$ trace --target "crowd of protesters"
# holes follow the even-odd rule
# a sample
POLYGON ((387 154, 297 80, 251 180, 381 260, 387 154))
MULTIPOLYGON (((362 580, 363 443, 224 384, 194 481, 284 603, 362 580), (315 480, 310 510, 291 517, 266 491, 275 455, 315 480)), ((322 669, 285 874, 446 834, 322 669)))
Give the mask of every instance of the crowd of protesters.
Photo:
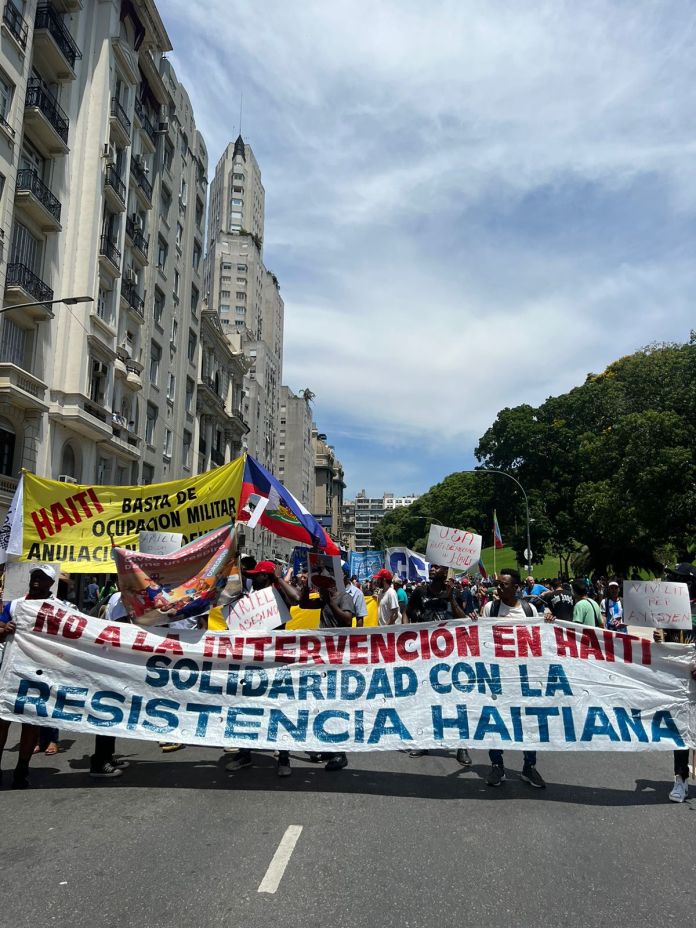
MULTIPOLYGON (((384 568, 361 584, 344 563, 342 589, 331 583, 312 596, 306 572, 279 574, 275 562, 245 557, 241 562, 244 593, 267 588, 272 589, 278 605, 282 629, 290 619, 292 606, 319 612, 319 627, 329 629, 361 627, 369 613, 367 601, 376 600, 379 625, 457 620, 482 621, 493 619, 542 619, 546 622, 563 621, 626 632, 620 578, 536 579, 530 574, 523 583, 516 569, 502 569, 495 577, 451 577, 447 568, 431 564, 429 578, 407 583, 384 568)), ((56 729, 24 723, 21 728, 17 762, 11 788, 24 790, 29 784, 28 773, 31 756, 40 750, 49 756, 59 751, 59 733, 56 729)), ((129 621, 113 578, 100 588, 95 578, 88 578, 83 591, 82 608, 109 621, 129 621)), ((31 571, 26 599, 57 599, 64 605, 72 606, 76 594, 68 576, 57 575, 52 565, 40 565, 31 571)), ((89 775, 100 780, 119 777, 130 764, 115 754, 115 738, 97 734, 89 775)), ((656 631, 654 639, 696 643, 696 568, 685 562, 666 572, 665 579, 687 583, 694 616, 694 631, 656 631)), ((688 797, 689 749, 674 752, 674 783, 668 799, 681 803, 688 797)), ((536 751, 525 751, 521 779, 536 789, 546 785, 536 766, 536 751)), ((6 638, 15 631, 14 614, 18 600, 5 603, 0 616, 0 661, 6 638)), ((490 750, 491 767, 486 780, 490 787, 499 787, 506 779, 503 750, 490 750)), ((327 771, 339 771, 349 764, 345 752, 323 754, 309 753, 310 761, 323 762, 327 771)), ((226 749, 235 755, 225 768, 237 772, 253 764, 250 749, 226 749)), ((279 751, 276 755, 278 776, 291 776, 289 751, 279 751)), ((11 722, 0 720, 0 762, 11 722)), ((467 749, 461 746, 456 753, 457 762, 466 767, 473 763, 467 749)), ((162 751, 181 749, 183 744, 161 743, 162 751)), ((422 757, 428 750, 416 749, 409 752, 412 757, 422 757)))

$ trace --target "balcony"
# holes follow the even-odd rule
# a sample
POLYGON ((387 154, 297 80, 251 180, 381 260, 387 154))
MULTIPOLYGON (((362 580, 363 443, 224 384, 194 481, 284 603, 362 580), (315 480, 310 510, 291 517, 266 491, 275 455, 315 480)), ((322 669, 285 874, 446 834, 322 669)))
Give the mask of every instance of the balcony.
POLYGON ((116 277, 120 276, 121 257, 121 253, 114 242, 108 236, 104 235, 100 238, 99 256, 101 265, 112 275, 116 277))
POLYGON ((141 162, 132 157, 130 168, 132 174, 136 182, 138 189, 142 194, 146 202, 148 209, 152 208, 152 187, 151 183, 148 179, 146 171, 141 162))
POLYGON ((115 212, 123 212, 126 208, 126 187, 124 182, 120 176, 114 165, 108 165, 105 172, 104 189, 107 200, 115 212))
POLYGON ((49 412, 50 419, 64 425, 86 438, 93 441, 107 440, 112 438, 111 412, 82 394, 66 394, 61 396, 60 402, 53 403, 49 412))
POLYGON ((131 242, 132 246, 135 251, 135 256, 140 258, 142 264, 146 265, 148 262, 149 237, 145 236, 141 227, 135 223, 133 217, 129 216, 126 222, 126 233, 131 242))
POLYGON ((61 203, 52 193, 48 187, 40 178, 35 168, 18 170, 15 195, 15 202, 45 232, 61 230, 61 203))
POLYGON ((75 79, 75 61, 83 56, 74 41, 62 18, 50 4, 45 3, 38 6, 36 13, 33 43, 33 52, 40 55, 42 64, 52 79, 58 82, 75 79))
POLYGON ((111 100, 110 121, 114 136, 124 147, 130 145, 131 137, 131 122, 119 100, 115 96, 111 100))
POLYGON ((138 316, 141 321, 144 321, 144 299, 137 293, 135 284, 131 282, 123 284, 121 291, 121 297, 130 309, 138 316))
POLYGON ((136 458, 139 456, 142 440, 130 427, 128 422, 124 416, 114 412, 112 415, 112 421, 113 441, 118 449, 123 453, 136 458))
POLYGON ((131 360, 126 362, 126 371, 127 369, 126 384, 131 390, 136 391, 142 389, 142 377, 143 365, 135 361, 131 360))
POLYGON ((28 34, 28 25, 20 12, 11 0, 7 0, 4 7, 2 22, 2 30, 7 32, 17 44, 23 52, 26 49, 28 34))
POLYGON ((19 263, 12 263, 7 266, 5 286, 5 299, 7 304, 33 302, 37 301, 40 305, 9 311, 8 315, 19 325, 26 327, 28 320, 39 321, 54 318, 50 306, 43 304, 50 303, 54 297, 53 290, 49 287, 28 267, 19 263))
POLYGON ((27 85, 24 126, 27 135, 46 157, 65 154, 69 151, 68 142, 69 119, 57 101, 40 78, 30 78, 27 85))
POLYGON ((45 412, 48 408, 44 401, 47 385, 37 377, 12 363, 5 362, 0 364, 0 399, 4 400, 12 407, 38 412, 45 412))
POLYGON ((197 399, 196 400, 198 409, 208 413, 223 417, 226 415, 225 410, 225 401, 219 394, 216 389, 214 381, 210 377, 204 376, 198 379, 197 399))
POLYGON ((156 131, 145 111, 142 101, 136 98, 135 103, 135 114, 140 124, 148 144, 153 152, 155 151, 157 139, 156 136, 156 131))

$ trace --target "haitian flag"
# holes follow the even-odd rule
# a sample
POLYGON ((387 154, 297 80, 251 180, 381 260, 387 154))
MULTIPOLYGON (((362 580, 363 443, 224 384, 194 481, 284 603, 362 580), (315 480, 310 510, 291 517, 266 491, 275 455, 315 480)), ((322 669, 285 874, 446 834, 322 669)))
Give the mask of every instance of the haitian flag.
POLYGON ((325 530, 300 502, 269 472, 247 453, 237 518, 241 522, 249 522, 255 517, 254 524, 258 524, 281 537, 293 540, 304 545, 315 546, 320 550, 332 555, 339 556, 339 548, 331 539, 325 530), (265 501, 260 517, 258 513, 260 499, 265 501))
POLYGON ((498 524, 496 511, 494 509, 493 529, 494 541, 494 545, 496 549, 500 549, 504 547, 500 530, 499 524, 498 524))

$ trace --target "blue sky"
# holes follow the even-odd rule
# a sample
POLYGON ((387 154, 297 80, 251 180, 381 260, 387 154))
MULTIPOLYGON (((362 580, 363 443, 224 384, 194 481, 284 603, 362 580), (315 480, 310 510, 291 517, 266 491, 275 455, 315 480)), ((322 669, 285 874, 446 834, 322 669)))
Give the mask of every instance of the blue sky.
POLYGON ((170 58, 190 93, 198 125, 208 144, 211 174, 224 145, 238 134, 240 91, 244 99, 243 134, 259 159, 266 191, 265 264, 278 275, 286 309, 284 383, 316 392, 315 417, 345 466, 349 496, 364 486, 370 493, 423 491, 455 469, 471 467, 477 441, 502 407, 541 401, 582 382, 587 374, 652 341, 685 340, 696 323, 696 141, 695 6, 684 2, 636 3, 629 0, 570 2, 421 0, 302 0, 207 0, 160 0, 160 8, 175 49, 170 58))

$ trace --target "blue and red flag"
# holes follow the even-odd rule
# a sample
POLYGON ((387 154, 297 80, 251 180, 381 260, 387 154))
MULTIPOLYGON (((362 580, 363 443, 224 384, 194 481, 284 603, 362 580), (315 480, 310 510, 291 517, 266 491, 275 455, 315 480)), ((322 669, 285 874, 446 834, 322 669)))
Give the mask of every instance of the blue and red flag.
POLYGON ((239 521, 259 524, 278 536, 296 541, 297 543, 317 548, 329 554, 339 556, 340 550, 317 520, 306 509, 277 479, 249 454, 247 454, 237 517, 239 521), (260 516, 253 511, 258 508, 263 509, 260 516))
POLYGON ((493 531, 494 541, 494 545, 496 549, 502 549, 504 546, 501 534, 499 525, 497 519, 496 511, 494 509, 493 531))
POLYGON ((488 574, 482 560, 483 559, 479 559, 478 566, 480 575, 484 579, 488 579, 488 574))

